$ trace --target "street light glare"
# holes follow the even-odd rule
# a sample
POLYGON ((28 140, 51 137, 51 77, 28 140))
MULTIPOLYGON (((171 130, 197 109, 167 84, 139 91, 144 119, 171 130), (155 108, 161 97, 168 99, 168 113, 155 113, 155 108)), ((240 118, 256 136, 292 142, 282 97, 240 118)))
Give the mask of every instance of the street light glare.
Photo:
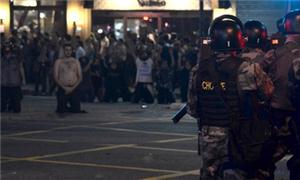
POLYGON ((74 22, 78 21, 79 17, 77 13, 75 12, 73 12, 70 17, 72 21, 73 22, 74 22))
POLYGON ((1 20, 6 19, 7 15, 7 14, 4 10, 0 10, 0 19, 3 19, 1 20))
POLYGON ((148 16, 144 16, 143 19, 144 21, 148 21, 149 19, 149 17, 148 16))
POLYGON ((41 20, 42 19, 46 18, 46 17, 45 13, 41 12, 40 15, 41 20))
POLYGON ((103 28, 102 30, 101 28, 96 31, 100 34, 104 33, 103 32, 103 28))

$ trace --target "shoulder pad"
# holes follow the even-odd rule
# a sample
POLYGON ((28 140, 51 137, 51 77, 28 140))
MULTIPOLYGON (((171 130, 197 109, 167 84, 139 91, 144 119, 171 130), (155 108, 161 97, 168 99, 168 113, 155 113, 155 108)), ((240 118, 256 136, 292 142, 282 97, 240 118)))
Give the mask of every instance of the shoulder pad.
POLYGON ((290 43, 287 43, 283 46, 278 48, 278 49, 275 50, 275 53, 276 57, 281 57, 286 54, 291 53, 293 53, 291 52, 295 49, 299 49, 300 48, 298 44, 293 42, 288 42, 290 43))

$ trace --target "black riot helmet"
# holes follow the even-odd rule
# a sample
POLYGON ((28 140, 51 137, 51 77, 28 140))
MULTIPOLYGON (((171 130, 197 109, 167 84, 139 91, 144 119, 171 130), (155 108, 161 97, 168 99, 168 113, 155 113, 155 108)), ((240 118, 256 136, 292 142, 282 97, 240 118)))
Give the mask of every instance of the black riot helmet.
POLYGON ((283 23, 284 21, 284 33, 287 34, 300 34, 300 10, 298 9, 296 10, 294 10, 285 15, 284 19, 283 23))
POLYGON ((245 41, 243 35, 243 25, 241 21, 236 17, 231 15, 224 15, 215 19, 211 25, 209 29, 209 33, 211 40, 211 47, 213 51, 226 51, 238 51, 244 48, 245 46, 245 41))
POLYGON ((251 21, 247 21, 244 26, 245 30, 245 35, 247 39, 247 44, 246 42, 247 47, 256 48, 262 48, 263 46, 267 41, 267 31, 266 26, 259 21, 253 20, 249 20, 251 21))

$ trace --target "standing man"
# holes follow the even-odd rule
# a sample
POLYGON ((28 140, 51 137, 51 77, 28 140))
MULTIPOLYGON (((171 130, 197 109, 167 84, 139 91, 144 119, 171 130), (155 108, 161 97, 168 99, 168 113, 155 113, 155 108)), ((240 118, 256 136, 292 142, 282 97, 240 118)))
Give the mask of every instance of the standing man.
POLYGON ((298 180, 300 176, 299 174, 300 170, 300 150, 299 129, 297 129, 297 123, 295 113, 295 108, 289 98, 288 78, 289 72, 292 66, 297 64, 297 58, 299 58, 300 44, 300 10, 295 10, 288 13, 284 18, 284 34, 286 34, 286 41, 284 45, 275 50, 271 50, 266 54, 265 59, 261 64, 263 68, 267 70, 271 77, 275 87, 274 94, 271 100, 271 119, 275 130, 274 137, 277 142, 277 147, 272 149, 274 153, 268 153, 270 160, 274 163, 279 160, 289 151, 293 154, 293 158, 287 162, 290 170, 290 180, 298 180))
MULTIPOLYGON (((259 63, 263 61, 265 53, 264 49, 268 43, 267 34, 267 29, 264 24, 259 21, 255 20, 251 20, 244 23, 245 33, 245 37, 247 40, 246 47, 241 54, 241 56, 244 60, 240 68, 239 78, 240 84, 240 89, 243 90, 244 98, 243 103, 248 103, 249 105, 254 102, 251 94, 256 92, 257 87, 257 83, 259 83, 256 78, 248 78, 250 77, 254 77, 258 70, 260 70, 259 63)), ((257 96, 256 99, 260 101, 259 105, 261 112, 254 112, 252 108, 246 108, 245 113, 248 117, 253 115, 253 113, 258 113, 259 116, 266 116, 261 118, 267 119, 267 114, 268 104, 270 96, 274 89, 273 84, 269 77, 267 77, 268 83, 272 84, 271 85, 270 94, 269 92, 268 97, 257 96)), ((267 85, 267 83, 264 84, 267 85)))
POLYGON ((73 50, 71 44, 65 44, 64 47, 64 51, 65 57, 57 60, 55 63, 54 70, 54 78, 59 87, 57 93, 57 108, 56 112, 59 113, 63 113, 67 112, 78 113, 80 112, 80 96, 77 88, 80 83, 82 79, 82 75, 81 68, 79 61, 72 57, 72 52, 73 50), (67 107, 68 103, 70 103, 70 107, 67 107))
MULTIPOLYGON (((240 129, 246 123, 250 126, 254 121, 256 117, 252 114, 248 116, 244 110, 248 108, 254 108, 243 102, 243 94, 240 88, 241 83, 240 78, 241 64, 245 61, 238 55, 245 46, 245 42, 243 36, 243 25, 237 17, 230 15, 224 15, 215 19, 210 28, 211 48, 214 53, 209 57, 205 59, 201 59, 193 69, 191 73, 189 88, 188 103, 188 112, 197 119, 199 131, 199 145, 202 161, 200 172, 200 180, 211 180, 219 178, 228 180, 253 178, 248 172, 241 167, 247 165, 248 155, 245 148, 239 149, 236 140, 245 142, 242 137, 252 129, 243 129, 243 133, 235 130, 240 129), (224 169, 235 169, 233 174, 226 174, 224 169)), ((261 68, 257 65, 257 72, 261 73, 249 78, 255 78, 260 82, 265 82, 261 77, 265 77, 261 68)), ((254 134, 258 131, 263 131, 260 127, 253 132, 249 132, 254 134)), ((253 134, 246 134, 248 138, 253 134)), ((255 98, 255 93, 252 93, 253 98, 255 98)), ((257 86, 254 90, 258 91, 257 86)), ((251 143, 255 140, 250 139, 251 143)), ((263 84, 261 83, 258 86, 263 84)))
POLYGON ((236 55, 236 52, 241 50, 244 47, 245 43, 242 36, 242 31, 243 25, 238 18, 230 15, 225 15, 215 19, 210 28, 211 46, 212 49, 215 53, 207 59, 201 59, 197 66, 192 69, 189 87, 188 106, 189 112, 193 117, 197 118, 199 131, 199 144, 202 161, 200 172, 200 180, 212 180, 222 176, 219 170, 222 164, 228 161, 228 131, 231 121, 231 110, 227 110, 227 104, 224 99, 231 104, 230 109, 237 114, 240 110, 238 101, 237 80, 236 75, 238 69, 243 60, 236 55))
MULTIPOLYGON (((244 164, 244 171, 248 173, 248 177, 252 177, 268 179, 273 179, 274 177, 273 173, 268 173, 274 169, 273 164, 267 164, 265 160, 265 155, 271 152, 265 148, 271 142, 270 139, 271 130, 269 120, 269 105, 270 99, 274 92, 274 85, 270 77, 264 72, 259 64, 264 60, 265 53, 264 50, 268 44, 267 35, 267 29, 262 22, 255 20, 251 20, 246 22, 244 26, 245 30, 245 35, 247 40, 246 47, 241 54, 241 56, 244 60, 239 69, 239 73, 238 77, 239 81, 240 97, 241 106, 243 107, 243 114, 245 118, 253 122, 257 120, 252 127, 255 127, 255 134, 247 133, 250 138, 248 141, 256 145, 245 148, 247 153, 244 164), (259 92, 263 90, 263 94, 259 92)), ((241 137, 235 137, 235 139, 241 139, 241 137)), ((244 129, 245 133, 247 131, 245 127, 244 129)))
POLYGON ((138 103, 141 101, 145 103, 149 103, 150 104, 154 102, 153 91, 153 79, 154 63, 151 57, 151 51, 147 45, 142 44, 141 46, 137 48, 137 49, 136 66, 137 70, 136 77, 136 84, 134 93, 132 99, 133 103, 138 103))
POLYGON ((82 41, 80 40, 78 40, 77 44, 77 48, 75 53, 75 57, 78 61, 81 57, 86 56, 86 50, 84 49, 84 45, 82 41))
POLYGON ((16 44, 12 41, 10 41, 5 43, 1 52, 1 108, 1 112, 5 112, 10 111, 17 113, 21 112, 21 106, 22 94, 21 85, 26 83, 25 82, 25 75, 23 66, 23 62, 20 59, 19 51, 20 51, 16 46, 16 44))
POLYGON ((290 179, 300 179, 300 171, 299 173, 300 167, 300 160, 299 162, 300 156, 300 106, 300 50, 299 53, 299 58, 293 60, 293 64, 291 68, 290 67, 289 78, 289 89, 290 99, 295 109, 294 117, 295 125, 297 129, 296 139, 297 139, 295 144, 297 144, 294 150, 294 152, 299 152, 294 154, 294 157, 290 160, 288 165, 291 173, 291 175, 290 179))

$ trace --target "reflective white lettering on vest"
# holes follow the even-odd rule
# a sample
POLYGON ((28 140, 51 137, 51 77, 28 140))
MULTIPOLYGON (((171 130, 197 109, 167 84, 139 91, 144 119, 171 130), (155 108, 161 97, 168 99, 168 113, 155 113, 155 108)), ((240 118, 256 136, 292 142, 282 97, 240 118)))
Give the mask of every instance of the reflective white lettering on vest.
POLYGON ((221 82, 220 84, 223 91, 226 91, 226 82, 221 82))
MULTIPOLYGON (((211 91, 214 90, 214 86, 212 82, 210 81, 202 81, 201 85, 202 89, 203 90, 207 91, 211 91)), ((226 82, 220 82, 220 85, 223 91, 226 91, 226 82)))
POLYGON ((203 81, 202 84, 202 89, 208 91, 206 90, 212 91, 214 88, 212 82, 208 81, 203 81))

